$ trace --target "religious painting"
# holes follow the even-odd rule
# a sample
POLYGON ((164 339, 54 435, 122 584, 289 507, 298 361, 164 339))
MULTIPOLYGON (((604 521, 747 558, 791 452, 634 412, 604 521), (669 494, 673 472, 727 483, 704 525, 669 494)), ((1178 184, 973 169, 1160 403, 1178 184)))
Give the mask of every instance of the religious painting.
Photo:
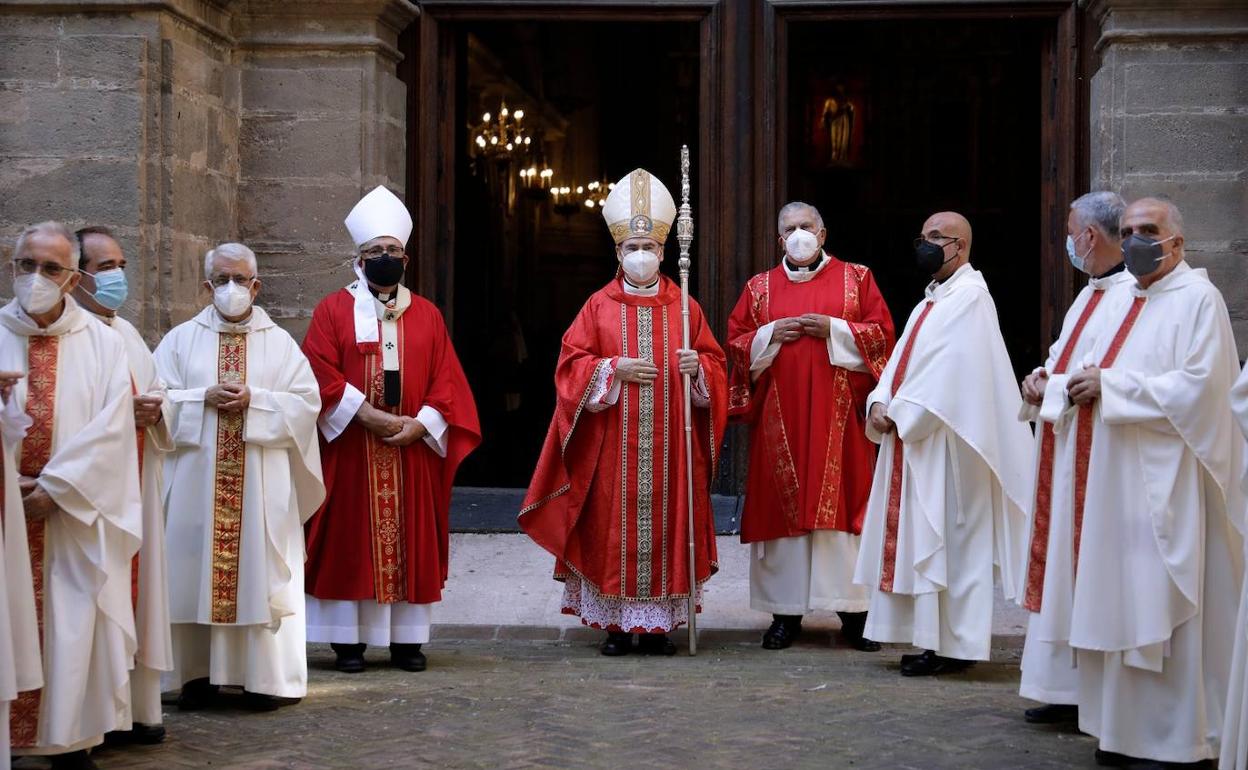
POLYGON ((813 169, 848 168, 855 169, 864 167, 866 163, 865 150, 869 112, 866 78, 855 76, 811 77, 804 117, 804 132, 809 165, 813 169))

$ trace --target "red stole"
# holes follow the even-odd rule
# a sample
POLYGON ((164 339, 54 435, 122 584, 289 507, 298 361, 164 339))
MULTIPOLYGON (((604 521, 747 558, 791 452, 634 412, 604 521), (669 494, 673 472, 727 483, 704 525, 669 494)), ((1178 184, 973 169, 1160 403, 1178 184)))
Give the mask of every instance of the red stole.
MULTIPOLYGON (((28 385, 26 412, 33 422, 22 442, 19 471, 22 476, 37 478, 50 458, 53 440, 58 362, 59 336, 28 336, 28 385)), ((37 744, 42 689, 19 693, 11 706, 10 723, 11 742, 14 748, 29 748, 37 744)), ((41 647, 44 627, 44 565, 46 522, 27 519, 26 525, 30 554, 36 614, 41 647)))
MULTIPOLYGON (((894 584, 904 462, 903 441, 894 434, 894 449, 886 511, 886 522, 880 590, 892 593, 894 584)), ((936 303, 929 299, 926 303, 903 347, 893 378, 890 395, 894 397, 904 382, 909 360, 916 339, 925 321, 936 303)))
MULTIPOLYGON (((656 297, 625 294, 618 279, 592 295, 565 335, 556 374, 557 401, 555 414, 519 519, 522 529, 557 559, 556 578, 578 575, 602 595, 633 600, 663 600, 688 596, 688 495, 685 483, 683 382, 676 363, 681 340, 680 289, 664 276, 656 297), (594 413, 584 409, 604 360, 633 356, 653 361, 661 372, 652 385, 622 383, 617 404, 594 413)), ((702 582, 717 569, 709 491, 727 415, 725 359, 696 303, 690 300, 691 345, 699 352, 711 407, 693 409, 694 508, 697 582, 702 582)))
MULTIPOLYGON (((1055 435, 1052 423, 1041 422, 1041 441, 1033 517, 1033 525, 1023 606, 1034 613, 1041 610, 1051 519, 1052 489, 1055 455, 1055 435)), ((1052 374, 1058 375, 1066 373, 1072 355, 1088 321, 1105 294, 1105 289, 1095 289, 1087 302, 1054 366, 1052 374)))
POLYGON ((895 338, 890 314, 867 268, 832 258, 814 278, 803 282, 790 281, 781 265, 751 279, 729 320, 729 350, 734 366, 731 376, 731 415, 752 425, 749 472, 742 521, 742 542, 754 542, 805 534, 818 529, 861 533, 877 449, 865 436, 862 414, 867 396, 884 368, 895 338), (752 343, 759 328, 775 320, 807 314, 816 313, 846 320, 869 372, 855 372, 830 364, 826 340, 808 337, 783 345, 772 364, 754 381, 750 373, 752 343))
MULTIPOLYGON (((1073 563, 1077 573, 1081 536, 1081 532, 1086 494, 1088 469, 1093 433, 1093 415, 1094 401, 1081 405, 1077 414, 1074 484, 1073 563)), ((1112 368, 1143 308, 1147 298, 1142 296, 1136 296, 1099 365, 1100 370, 1112 368)))

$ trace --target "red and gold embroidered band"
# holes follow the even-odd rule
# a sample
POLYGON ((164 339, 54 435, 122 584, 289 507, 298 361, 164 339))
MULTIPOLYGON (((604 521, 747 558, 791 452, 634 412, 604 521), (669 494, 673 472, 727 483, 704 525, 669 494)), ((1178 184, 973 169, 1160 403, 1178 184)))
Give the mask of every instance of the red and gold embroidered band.
MULTIPOLYGON (((245 465, 244 416, 242 412, 217 412, 216 456, 214 490, 211 619, 212 623, 231 624, 237 622, 237 598, 245 465)), ((246 380, 247 344, 245 334, 219 333, 218 382, 222 384, 244 384, 246 380)))

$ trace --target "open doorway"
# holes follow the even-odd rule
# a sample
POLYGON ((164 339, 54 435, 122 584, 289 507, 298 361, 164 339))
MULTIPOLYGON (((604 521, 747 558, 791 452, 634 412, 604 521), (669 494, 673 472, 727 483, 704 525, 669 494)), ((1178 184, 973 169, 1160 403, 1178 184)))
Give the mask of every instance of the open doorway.
MULTIPOLYGON (((474 22, 454 24, 458 57, 454 96, 457 116, 455 193, 452 313, 454 341, 477 400, 484 438, 481 447, 463 464, 456 481, 463 486, 524 487, 530 479, 554 406, 553 376, 562 335, 587 297, 613 277, 613 245, 597 208, 611 182, 639 166, 652 171, 679 196, 678 148, 685 142, 697 157, 699 81, 699 26, 691 22, 474 22), (500 152, 495 137, 504 144, 520 136, 513 152, 500 152), (501 136, 499 126, 504 104, 508 110, 501 136)), ((664 261, 664 270, 675 276, 675 247, 664 261)))
POLYGON ((1042 220, 1042 68, 1043 24, 1031 19, 818 21, 790 25, 787 68, 788 197, 814 202, 825 215, 829 251, 844 259, 865 264, 874 272, 900 331, 928 280, 914 268, 911 244, 928 214, 950 208, 966 215, 974 228, 972 263, 983 272, 993 294, 1012 361, 1021 375, 1042 361, 1041 256, 1047 247, 1042 220))

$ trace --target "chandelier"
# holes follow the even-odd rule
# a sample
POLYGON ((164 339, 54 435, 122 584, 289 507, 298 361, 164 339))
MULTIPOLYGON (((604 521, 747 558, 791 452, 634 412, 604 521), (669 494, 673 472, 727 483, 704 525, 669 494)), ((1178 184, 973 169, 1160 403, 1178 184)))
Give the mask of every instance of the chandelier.
POLYGON ((574 213, 591 211, 601 208, 605 203, 608 195, 615 185, 605 181, 595 181, 571 186, 551 186, 551 194, 555 211, 564 216, 569 216, 574 213))
POLYGON ((483 113, 480 123, 471 128, 470 152, 473 159, 485 158, 505 160, 527 157, 532 145, 532 136, 527 132, 523 122, 525 112, 522 108, 511 111, 503 100, 496 116, 488 112, 483 113))

